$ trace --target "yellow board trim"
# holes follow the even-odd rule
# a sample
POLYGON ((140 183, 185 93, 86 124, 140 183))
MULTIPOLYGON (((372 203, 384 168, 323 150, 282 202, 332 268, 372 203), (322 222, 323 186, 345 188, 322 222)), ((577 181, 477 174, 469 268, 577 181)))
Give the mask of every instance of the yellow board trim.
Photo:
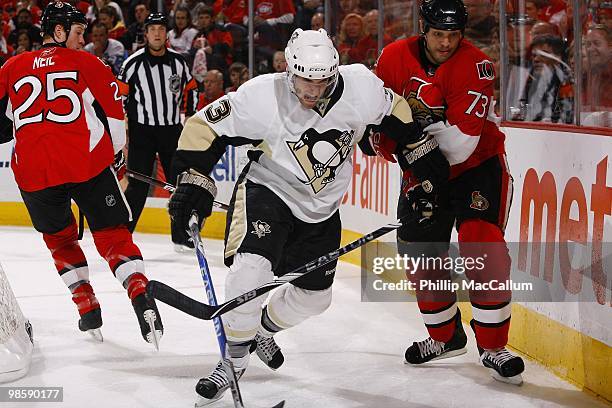
MULTIPOLYGON (((519 304, 512 304, 512 321, 509 337, 509 345, 526 356, 538 362, 560 377, 574 384, 583 390, 598 396, 608 401, 612 401, 612 378, 609 374, 609 367, 612 367, 612 348, 603 343, 519 304)), ((136 231, 146 233, 169 234, 170 228, 167 210, 163 208, 145 208, 141 216, 136 231)), ((31 220, 23 203, 3 202, 0 205, 0 225, 32 226, 31 220)), ((225 213, 215 212, 207 219, 203 234, 207 238, 223 239, 225 228, 225 213)), ((361 250, 356 250, 342 257, 343 261, 361 266, 361 250)), ((362 234, 343 229, 342 246, 362 236, 362 234)), ((469 303, 460 303, 463 320, 469 321, 472 315, 469 303)))

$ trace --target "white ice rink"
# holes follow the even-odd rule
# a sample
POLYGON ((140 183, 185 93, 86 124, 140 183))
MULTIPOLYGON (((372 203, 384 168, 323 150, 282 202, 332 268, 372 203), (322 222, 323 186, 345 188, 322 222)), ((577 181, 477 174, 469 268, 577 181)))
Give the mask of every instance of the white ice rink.
MULTIPOLYGON (((496 382, 478 362, 473 336, 469 327, 465 327, 469 337, 469 351, 466 355, 416 367, 402 364, 403 352, 411 342, 427 336, 415 303, 360 303, 359 272, 353 265, 341 264, 335 280, 333 304, 327 312, 277 336, 277 341, 284 351, 286 364, 273 373, 254 356, 240 384, 246 407, 267 407, 285 398, 287 408, 309 407, 344 408, 509 407, 601 407, 608 406, 558 378, 533 362, 527 361, 523 385, 519 387, 496 382)), ((32 365, 28 376, 10 385, 19 386, 62 386, 64 391, 64 403, 0 403, 0 407, 89 408, 192 407, 196 397, 194 387, 198 378, 208 374, 218 360, 218 349, 212 323, 198 320, 158 303, 166 331, 158 353, 141 338, 135 316, 125 291, 113 277, 106 264, 97 253, 88 232, 82 244, 89 262, 92 284, 102 307, 104 343, 98 343, 77 329, 78 314, 67 289, 57 274, 41 236, 32 229, 1 227, 0 232, 0 259, 24 313, 33 324, 35 343, 32 365)), ((205 300, 202 281, 194 254, 175 254, 167 236, 136 234, 135 240, 142 250, 149 278, 163 281, 197 299, 205 300)), ((222 295, 225 269, 221 261, 222 242, 205 241, 217 293, 222 295)), ((228 395, 211 407, 234 407, 228 395)))

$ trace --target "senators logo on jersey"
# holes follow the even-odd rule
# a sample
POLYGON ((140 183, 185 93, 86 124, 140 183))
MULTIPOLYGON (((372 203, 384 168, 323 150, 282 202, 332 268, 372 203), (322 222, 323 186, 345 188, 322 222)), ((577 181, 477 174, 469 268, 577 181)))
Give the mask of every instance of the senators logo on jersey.
POLYGON ((445 119, 445 111, 444 100, 441 94, 434 85, 418 77, 411 77, 410 81, 409 88, 404 90, 404 96, 408 102, 412 111, 413 119, 423 126, 445 119))
POLYGON ((296 142, 286 142, 294 156, 300 165, 307 178, 306 180, 299 179, 303 183, 311 186, 315 194, 322 190, 325 186, 335 180, 336 170, 346 159, 351 151, 351 145, 355 131, 341 131, 333 129, 320 134, 315 130, 311 128, 301 135, 300 139, 296 142))

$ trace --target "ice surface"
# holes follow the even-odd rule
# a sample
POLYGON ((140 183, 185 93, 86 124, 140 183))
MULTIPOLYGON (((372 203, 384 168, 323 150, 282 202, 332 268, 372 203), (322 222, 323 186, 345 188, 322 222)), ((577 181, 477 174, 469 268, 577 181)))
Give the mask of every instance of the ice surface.
MULTIPOLYGON (((417 367, 404 365, 402 361, 405 347, 427 336, 415 303, 361 303, 359 269, 349 264, 341 264, 334 285, 334 301, 327 312, 277 336, 286 358, 285 364, 276 372, 271 371, 253 355, 250 367, 240 383, 246 407, 268 407, 283 399, 287 400, 286 407, 364 408, 487 407, 602 407, 606 405, 558 378, 537 364, 528 361, 522 387, 495 382, 478 362, 473 336, 467 326, 469 352, 465 355, 417 367)), ((67 289, 57 274, 41 236, 30 228, 0 227, 0 259, 23 311, 34 326, 35 348, 29 376, 9 385, 16 386, 63 386, 64 403, 1 403, 1 407, 88 408, 192 407, 196 398, 194 387, 198 378, 208 374, 218 360, 218 349, 212 323, 194 319, 164 305, 159 305, 165 327, 160 353, 141 338, 136 319, 125 292, 96 251, 88 231, 82 244, 90 265, 91 281, 102 307, 104 343, 98 343, 77 329, 78 314, 67 289)), ((195 254, 175 254, 167 235, 135 234, 135 240, 143 252, 148 276, 167 283, 197 299, 206 299, 195 254)), ((223 294, 225 268, 222 263, 222 242, 208 239, 205 243, 218 297, 223 294)), ((229 394, 211 408, 234 407, 229 394)))

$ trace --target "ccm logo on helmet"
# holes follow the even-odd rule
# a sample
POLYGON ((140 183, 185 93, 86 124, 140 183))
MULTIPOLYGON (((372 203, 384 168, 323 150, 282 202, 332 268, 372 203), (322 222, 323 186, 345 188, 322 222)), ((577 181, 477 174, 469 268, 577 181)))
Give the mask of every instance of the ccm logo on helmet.
POLYGON ((314 67, 313 67, 308 70, 311 72, 319 72, 326 71, 326 68, 314 67))

